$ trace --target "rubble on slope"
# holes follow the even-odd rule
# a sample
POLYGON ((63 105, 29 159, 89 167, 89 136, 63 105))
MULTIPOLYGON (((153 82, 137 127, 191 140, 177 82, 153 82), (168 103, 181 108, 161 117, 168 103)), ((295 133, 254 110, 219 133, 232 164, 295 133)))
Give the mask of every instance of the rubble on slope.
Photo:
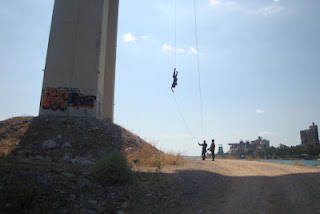
MULTIPOLYGON (((17 205, 10 194, 18 190, 29 194, 38 192, 39 194, 35 202, 36 206, 32 209, 32 213, 153 213, 164 213, 169 209, 181 206, 183 200, 179 200, 186 194, 182 187, 182 183, 177 180, 173 174, 166 174, 153 171, 149 173, 137 172, 135 182, 128 184, 118 185, 97 181, 90 173, 91 164, 116 150, 121 151, 124 155, 129 155, 147 145, 156 152, 161 152, 147 143, 142 139, 123 128, 115 124, 88 118, 38 117, 17 117, 0 122, 0 156, 2 152, 0 160, 0 213, 11 213, 17 205)), ((26 212, 23 206, 19 212, 26 212)))

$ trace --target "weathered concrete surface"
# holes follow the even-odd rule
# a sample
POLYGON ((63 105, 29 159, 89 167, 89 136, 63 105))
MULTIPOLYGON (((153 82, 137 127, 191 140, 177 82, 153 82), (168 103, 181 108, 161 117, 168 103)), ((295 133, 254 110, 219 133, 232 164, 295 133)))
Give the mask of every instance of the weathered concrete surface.
POLYGON ((118 14, 119 0, 97 0, 93 1, 87 0, 56 0, 55 2, 53 15, 44 76, 39 115, 46 115, 68 116, 89 117, 95 117, 99 119, 109 119, 113 122, 114 87, 118 14))

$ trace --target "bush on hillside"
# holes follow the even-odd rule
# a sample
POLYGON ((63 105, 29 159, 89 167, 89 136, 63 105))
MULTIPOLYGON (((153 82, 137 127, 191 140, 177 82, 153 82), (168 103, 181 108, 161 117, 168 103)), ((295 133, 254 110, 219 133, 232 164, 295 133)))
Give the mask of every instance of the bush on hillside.
POLYGON ((125 183, 131 181, 133 178, 133 172, 128 164, 126 158, 118 151, 116 150, 108 156, 103 158, 98 161, 91 167, 91 174, 99 180, 113 183, 125 183))

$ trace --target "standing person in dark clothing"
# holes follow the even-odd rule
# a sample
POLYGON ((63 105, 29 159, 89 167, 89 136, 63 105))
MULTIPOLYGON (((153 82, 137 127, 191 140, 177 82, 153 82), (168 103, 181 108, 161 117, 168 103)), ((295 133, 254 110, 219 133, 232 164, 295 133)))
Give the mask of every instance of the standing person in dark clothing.
POLYGON ((213 162, 214 160, 214 155, 215 149, 215 145, 214 141, 216 140, 212 139, 212 142, 209 150, 211 151, 212 159, 213 162))
POLYGON ((207 145, 205 139, 203 144, 198 143, 199 146, 202 146, 202 159, 205 160, 206 153, 207 149, 207 145))

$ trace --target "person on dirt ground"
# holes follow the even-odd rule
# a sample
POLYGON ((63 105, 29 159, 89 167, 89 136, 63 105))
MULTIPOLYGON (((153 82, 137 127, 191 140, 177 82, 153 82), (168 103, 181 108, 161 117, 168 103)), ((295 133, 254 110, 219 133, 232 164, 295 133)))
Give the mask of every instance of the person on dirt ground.
POLYGON ((199 146, 202 146, 202 159, 205 160, 206 153, 207 149, 207 145, 205 139, 203 144, 198 143, 199 146))
POLYGON ((212 142, 209 149, 211 152, 212 157, 212 161, 214 161, 214 155, 215 149, 215 145, 214 141, 216 140, 212 139, 212 142))

